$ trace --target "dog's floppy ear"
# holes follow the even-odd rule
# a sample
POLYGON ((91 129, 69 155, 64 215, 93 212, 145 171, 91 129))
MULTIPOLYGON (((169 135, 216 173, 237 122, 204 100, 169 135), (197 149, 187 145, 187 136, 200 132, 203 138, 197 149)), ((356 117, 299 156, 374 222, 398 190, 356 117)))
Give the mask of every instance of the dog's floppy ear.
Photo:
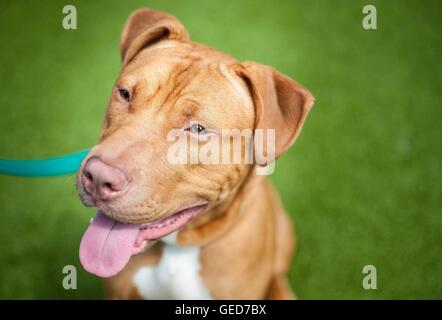
MULTIPOLYGON (((246 82, 249 88, 255 107, 255 129, 275 129, 275 143, 274 148, 268 149, 268 143, 265 138, 261 145, 255 145, 255 151, 256 161, 260 164, 271 161, 276 159, 290 147, 300 133, 306 117, 314 103, 314 98, 309 91, 288 77, 280 73, 271 67, 252 62, 243 62, 240 69, 239 74, 246 82), (259 159, 261 154, 266 159, 259 159)), ((263 136, 266 137, 265 131, 263 136)))
POLYGON ((148 46, 165 39, 188 41, 189 37, 187 32, 182 24, 173 16, 159 11, 143 8, 132 13, 129 17, 124 27, 120 43, 120 48, 123 64, 124 65, 134 58, 137 53, 148 46))

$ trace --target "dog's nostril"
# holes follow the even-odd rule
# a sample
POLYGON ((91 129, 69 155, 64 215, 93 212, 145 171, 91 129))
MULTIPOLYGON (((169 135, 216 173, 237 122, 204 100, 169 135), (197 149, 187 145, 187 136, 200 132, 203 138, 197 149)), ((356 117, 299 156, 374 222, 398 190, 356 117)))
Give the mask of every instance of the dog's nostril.
POLYGON ((88 180, 92 180, 91 181, 93 180, 93 176, 92 175, 89 171, 85 170, 83 172, 84 177, 88 180))
POLYGON ((104 188, 109 190, 112 191, 117 191, 119 190, 115 190, 115 189, 111 183, 104 183, 103 186, 104 188))

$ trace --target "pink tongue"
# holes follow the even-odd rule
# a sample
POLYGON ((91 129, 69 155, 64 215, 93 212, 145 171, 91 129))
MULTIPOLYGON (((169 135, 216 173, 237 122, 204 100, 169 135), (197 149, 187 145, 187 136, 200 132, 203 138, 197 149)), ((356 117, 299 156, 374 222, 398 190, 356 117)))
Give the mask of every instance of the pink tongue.
POLYGON ((86 231, 81 240, 79 254, 80 254, 80 261, 86 271, 103 278, 114 276, 122 270, 128 262, 132 254, 136 238, 141 225, 125 224, 121 223, 108 217, 99 211, 86 231))

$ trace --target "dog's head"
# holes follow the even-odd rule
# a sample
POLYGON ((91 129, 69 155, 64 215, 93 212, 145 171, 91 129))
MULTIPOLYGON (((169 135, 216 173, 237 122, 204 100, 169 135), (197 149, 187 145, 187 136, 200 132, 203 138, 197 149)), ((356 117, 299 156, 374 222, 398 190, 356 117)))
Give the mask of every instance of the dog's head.
MULTIPOLYGON (((103 276, 113 275, 118 267, 106 272, 107 266, 91 267, 92 256, 102 249, 92 248, 91 242, 99 242, 98 229, 113 228, 132 229, 125 236, 139 245, 138 252, 146 245, 146 240, 157 239, 176 230, 198 214, 203 214, 233 194, 261 157, 260 165, 266 165, 282 154, 295 140, 313 103, 313 98, 308 91, 292 80, 269 67, 251 62, 240 63, 230 56, 190 41, 187 31, 176 18, 164 13, 142 8, 131 15, 124 28, 121 41, 122 70, 112 91, 98 145, 91 150, 79 169, 77 183, 79 193, 84 205, 98 207, 101 212, 95 219, 100 228, 87 231, 82 243, 83 253, 82 262, 90 271, 103 276), (257 129, 274 129, 276 139, 259 146, 243 134, 238 141, 232 136, 223 136, 223 129, 234 129, 238 132, 253 132, 257 129), (209 141, 211 147, 218 145, 219 149, 207 148, 209 155, 219 154, 211 163, 194 160, 195 146, 199 156, 209 141), (239 141, 241 150, 240 161, 233 161, 235 148, 226 142, 239 141), (246 161, 248 151, 254 153, 253 161, 246 161), (174 161, 175 154, 179 154, 179 161, 174 161)), ((109 240, 109 234, 101 236, 109 240)))

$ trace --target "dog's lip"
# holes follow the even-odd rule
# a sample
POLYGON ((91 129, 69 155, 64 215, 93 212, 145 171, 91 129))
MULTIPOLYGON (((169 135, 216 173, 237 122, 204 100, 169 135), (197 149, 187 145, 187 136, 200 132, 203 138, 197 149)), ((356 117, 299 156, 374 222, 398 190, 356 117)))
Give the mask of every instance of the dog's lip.
POLYGON ((208 203, 200 203, 190 206, 186 207, 183 209, 179 210, 172 214, 166 216, 146 223, 142 223, 140 229, 153 228, 158 228, 162 226, 162 225, 169 224, 173 218, 177 216, 177 215, 181 215, 187 212, 197 210, 203 209, 207 207, 208 203))
POLYGON ((185 224, 195 217, 201 213, 206 209, 208 205, 207 203, 204 203, 191 206, 179 211, 160 219, 148 223, 140 224, 140 230, 135 243, 137 247, 141 245, 148 240, 154 240, 159 239, 182 228, 185 224))

